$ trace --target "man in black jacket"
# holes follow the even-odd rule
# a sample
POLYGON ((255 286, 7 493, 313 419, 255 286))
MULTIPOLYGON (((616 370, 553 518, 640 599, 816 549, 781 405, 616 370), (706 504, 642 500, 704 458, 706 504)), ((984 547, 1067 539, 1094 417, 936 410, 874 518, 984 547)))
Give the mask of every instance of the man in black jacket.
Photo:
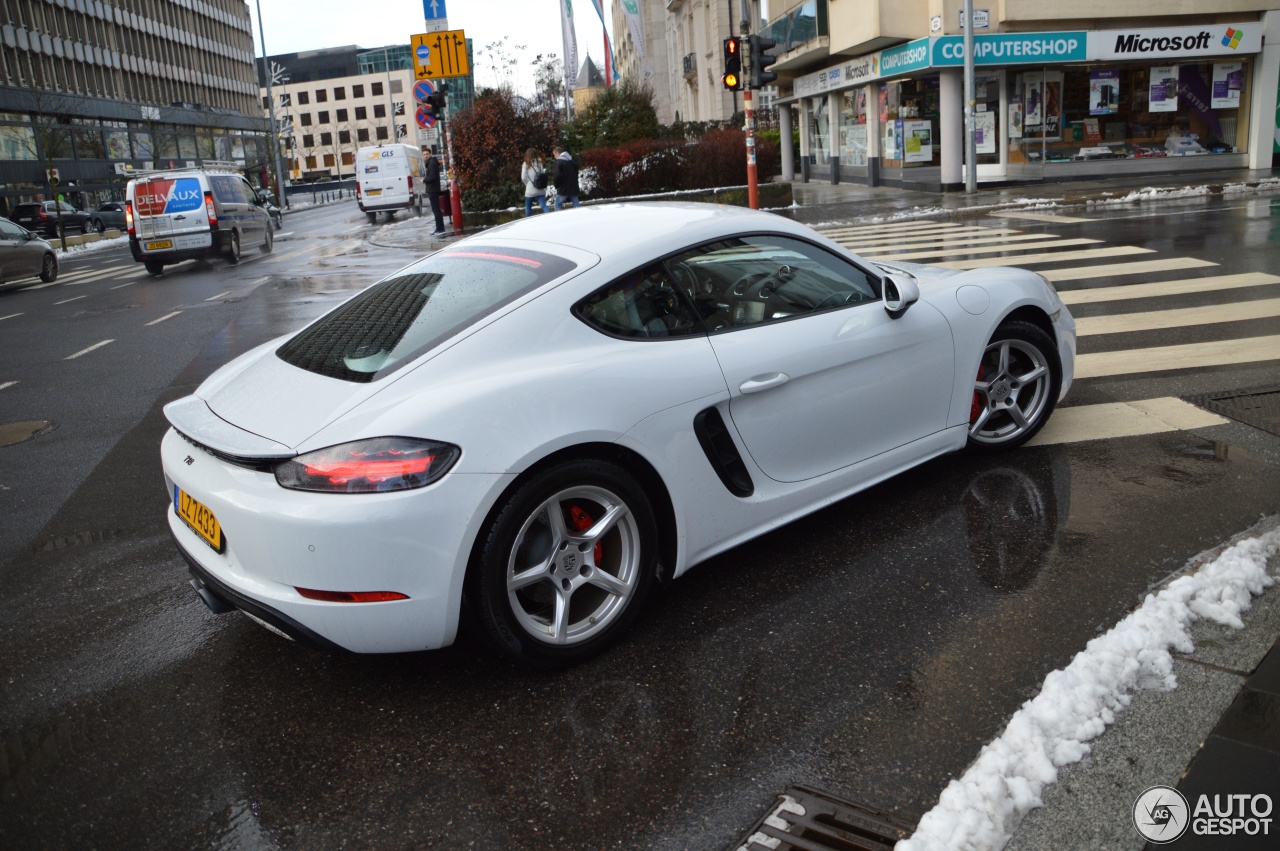
POLYGON ((569 153, 560 146, 552 148, 554 157, 551 174, 551 179, 556 191, 554 206, 555 210, 559 211, 563 209, 566 200, 571 201, 574 208, 579 207, 579 171, 578 166, 569 153))
POLYGON ((441 187, 440 188, 441 164, 434 152, 429 151, 427 155, 426 168, 424 177, 429 204, 435 223, 435 229, 431 235, 436 236, 445 234, 443 219, 440 203, 441 187))

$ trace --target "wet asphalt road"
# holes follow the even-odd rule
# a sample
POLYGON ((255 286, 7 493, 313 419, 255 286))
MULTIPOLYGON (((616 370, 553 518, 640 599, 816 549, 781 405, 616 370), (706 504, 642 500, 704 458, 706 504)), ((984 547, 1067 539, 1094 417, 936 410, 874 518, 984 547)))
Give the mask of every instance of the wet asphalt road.
MULTIPOLYGON (((193 596, 165 526, 166 499, 157 456, 164 403, 188 393, 221 362, 300 323, 414 254, 370 247, 354 237, 373 232, 345 207, 291 215, 274 255, 236 269, 193 268, 56 307, 90 285, 1 293, 0 338, 0 394, 0 421, 54 419, 57 430, 0 451, 0 841, 5 848, 724 848, 740 838, 790 783, 812 784, 915 820, 1039 684, 1186 559, 1280 508, 1280 440, 1244 425, 1030 448, 994 458, 945 457, 701 565, 657 597, 629 640, 599 660, 556 674, 525 672, 463 641, 443 651, 390 657, 334 656, 300 649, 237 615, 214 617, 193 596), (108 337, 119 341, 68 363, 60 358, 108 337), (182 314, 152 327, 143 323, 176 309, 182 314)), ((1016 224, 1213 260, 1221 273, 1277 270, 1280 206, 1274 202, 1217 200, 1093 215, 1095 222, 1016 224)), ((1067 404, 1080 405, 1280 383, 1275 361, 1079 381, 1067 404)), ((1275 318, 1081 339, 1081 353, 1280 334, 1275 318)), ((1197 307, 1221 300, 1213 293, 1168 298, 1160 308, 1197 307)), ((1072 309, 1078 317, 1116 312, 1111 304, 1072 309)), ((1231 298, 1265 299, 1263 286, 1231 298)))

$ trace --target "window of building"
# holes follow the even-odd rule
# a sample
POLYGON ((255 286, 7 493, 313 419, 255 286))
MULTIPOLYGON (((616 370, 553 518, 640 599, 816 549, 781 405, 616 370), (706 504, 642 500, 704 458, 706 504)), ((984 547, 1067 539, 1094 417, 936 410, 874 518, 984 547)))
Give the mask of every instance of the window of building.
POLYGON ((304 134, 302 144, 303 148, 310 148, 314 147, 314 135, 310 134, 304 134))
POLYGON ((355 108, 355 116, 356 120, 367 120, 367 111, 366 107, 361 106, 355 108))
POLYGON ((315 156, 307 156, 305 159, 307 170, 314 170, 316 167, 317 161, 315 156))
POLYGON ((380 141, 386 140, 388 137, 387 127, 379 125, 376 129, 376 139, 380 141))
POLYGON ((374 114, 375 118, 386 118, 386 106, 383 104, 376 104, 374 107, 374 114))
POLYGON ((325 125, 330 123, 330 113, 327 111, 320 111, 317 116, 317 123, 321 125, 325 125))
POLYGON ((340 130, 339 133, 339 141, 344 144, 349 144, 351 141, 351 134, 349 130, 340 130))
POLYGON ((338 109, 336 112, 336 122, 345 122, 349 120, 349 114, 347 109, 338 109))
POLYGON ((364 86, 363 84, 352 85, 352 98, 361 98, 365 97, 364 86))
POLYGON ((328 132, 324 132, 320 134, 321 144, 323 146, 328 146, 332 145, 333 137, 332 133, 328 132))
POLYGON ((304 91, 297 92, 298 97, 298 101, 299 105, 308 105, 310 102, 310 97, 309 93, 304 91))
POLYGON ((334 92, 334 101, 346 100, 346 94, 345 87, 335 87, 334 92))
POLYGON ((323 154, 323 163, 326 168, 330 168, 334 167, 336 161, 334 155, 330 154, 323 154))
POLYGON ((263 94, 262 99, 262 106, 263 110, 267 110, 271 108, 271 104, 269 98, 263 94))
POLYGON ((319 89, 315 91, 315 98, 317 103, 327 102, 328 98, 328 94, 326 89, 319 89))
POLYGON ((349 151, 343 151, 341 157, 341 161, 344 166, 351 166, 354 162, 354 153, 349 151))
POLYGON ((301 113, 299 117, 300 125, 303 126, 311 126, 312 122, 312 115, 309 113, 301 113))
POLYGON ((383 85, 381 82, 373 82, 371 85, 371 92, 372 96, 381 96, 384 94, 383 85))
POLYGON ((282 107, 291 107, 291 94, 286 92, 279 95, 280 105, 282 107))
POLYGON ((357 131, 357 141, 361 142, 365 142, 369 141, 369 130, 366 128, 359 128, 357 131))
POLYGON ((393 79, 391 82, 391 93, 394 94, 403 93, 403 88, 402 81, 399 79, 393 79))

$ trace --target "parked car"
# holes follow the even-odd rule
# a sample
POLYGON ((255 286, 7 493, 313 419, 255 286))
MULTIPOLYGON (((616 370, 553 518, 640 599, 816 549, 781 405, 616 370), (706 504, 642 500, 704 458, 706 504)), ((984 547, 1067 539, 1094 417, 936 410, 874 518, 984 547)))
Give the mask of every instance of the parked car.
POLYGON ((130 247, 135 261, 142 262, 151 275, 160 275, 165 266, 191 259, 220 257, 232 264, 239 262, 243 246, 258 246, 264 254, 273 249, 274 234, 269 217, 255 191, 241 174, 217 169, 187 168, 157 171, 130 180, 126 188, 126 212, 130 247))
POLYGON ((0 286, 16 283, 25 278, 37 276, 44 282, 53 282, 58 277, 59 267, 56 253, 49 243, 32 232, 10 221, 0 219, 0 286))
POLYGON ((59 208, 60 206, 63 232, 68 235, 85 233, 88 226, 89 214, 78 210, 66 202, 50 201, 21 203, 15 206, 9 220, 31 231, 51 237, 59 237, 59 208))
POLYGON ((101 233, 108 229, 127 230, 126 218, 124 202, 116 201, 111 201, 100 206, 90 214, 90 229, 95 232, 101 233))
POLYGON ((266 343, 218 370, 191 395, 164 407, 171 428, 161 442, 171 531, 193 574, 194 587, 213 611, 240 609, 300 642, 361 652, 415 651, 451 644, 463 618, 491 648, 541 667, 571 664, 601 651, 627 630, 653 587, 726 550, 946 452, 1010 450, 1036 435, 1074 379, 1075 322, 1049 282, 1034 272, 1009 267, 964 271, 864 260, 802 224, 766 213, 710 204, 653 203, 586 208, 516 221, 448 246, 373 285, 290 337, 266 343))
POLYGON ((267 190, 257 189, 255 191, 262 204, 263 207, 270 217, 275 230, 280 230, 282 227, 282 212, 276 203, 275 194, 267 190))

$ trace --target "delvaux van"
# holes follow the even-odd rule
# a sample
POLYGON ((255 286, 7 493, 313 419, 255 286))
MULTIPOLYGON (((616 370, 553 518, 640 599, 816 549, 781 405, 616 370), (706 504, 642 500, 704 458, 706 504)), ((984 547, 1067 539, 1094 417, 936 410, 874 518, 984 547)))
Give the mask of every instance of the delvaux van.
POLYGON ((258 246, 263 253, 272 251, 274 235, 269 216, 257 194, 232 163, 206 164, 202 167, 151 171, 130 179, 126 191, 126 224, 132 256, 152 275, 160 275, 165 266, 191 259, 219 257, 231 263, 238 263, 244 246, 258 246))
POLYGON ((360 208, 367 216, 370 223, 376 222, 377 213, 385 211, 390 219, 399 210, 413 210, 420 216, 426 202, 425 159, 419 147, 402 144, 383 144, 359 149, 356 162, 356 196, 360 208))

